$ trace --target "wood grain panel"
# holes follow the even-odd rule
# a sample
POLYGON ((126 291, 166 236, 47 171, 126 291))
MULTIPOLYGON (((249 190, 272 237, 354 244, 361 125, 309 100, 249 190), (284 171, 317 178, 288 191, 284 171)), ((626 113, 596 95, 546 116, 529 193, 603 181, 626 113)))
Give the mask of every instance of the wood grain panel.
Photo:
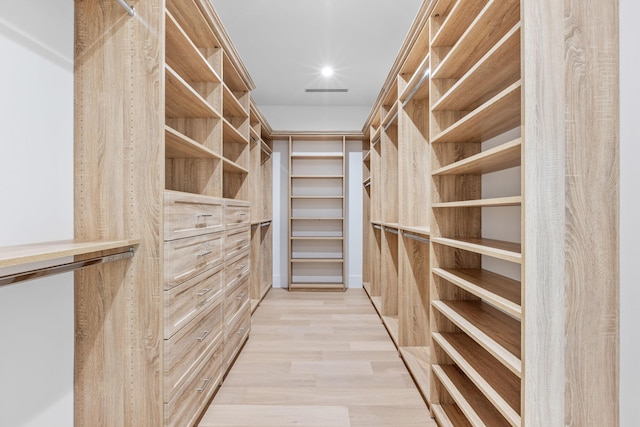
POLYGON ((164 185, 163 117, 164 109, 162 64, 164 16, 157 12, 164 8, 160 0, 140 0, 135 3, 137 16, 132 18, 115 2, 107 0, 80 0, 75 2, 75 196, 74 204, 75 237, 79 239, 120 239, 126 236, 140 237, 141 243, 133 259, 77 272, 75 276, 75 340, 74 403, 75 425, 120 426, 161 425, 163 421, 161 374, 162 315, 158 307, 162 298, 162 193, 164 185))
POLYGON ((565 39, 565 91, 566 149, 565 156, 566 178, 566 232, 564 248, 566 255, 566 346, 565 425, 619 425, 619 252, 618 245, 619 227, 619 102, 618 1, 584 1, 566 0, 564 9, 565 39))

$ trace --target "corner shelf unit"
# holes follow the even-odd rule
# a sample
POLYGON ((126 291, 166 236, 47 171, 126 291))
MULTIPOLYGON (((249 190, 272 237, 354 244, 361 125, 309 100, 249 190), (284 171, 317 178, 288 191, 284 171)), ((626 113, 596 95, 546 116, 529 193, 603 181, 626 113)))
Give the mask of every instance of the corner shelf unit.
POLYGON ((345 144, 346 138, 342 136, 306 136, 289 136, 290 159, 289 165, 289 290, 345 290, 345 267, 344 263, 345 243, 345 144))

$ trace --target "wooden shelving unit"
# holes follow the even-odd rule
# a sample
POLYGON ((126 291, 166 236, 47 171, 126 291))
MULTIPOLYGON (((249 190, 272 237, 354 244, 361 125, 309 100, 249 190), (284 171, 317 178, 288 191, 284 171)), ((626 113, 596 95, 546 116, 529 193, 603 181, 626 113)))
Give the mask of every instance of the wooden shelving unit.
POLYGON ((617 168, 617 61, 615 4, 598 2, 560 7, 544 2, 525 3, 518 0, 425 0, 362 131, 370 141, 363 148, 365 179, 364 251, 365 288, 440 426, 531 425, 617 425, 617 404, 601 397, 617 395, 616 282, 617 250, 609 237, 617 231, 617 168), (604 324, 610 332, 592 337, 604 324))
POLYGON ((430 392, 429 285, 429 240, 430 236, 429 205, 430 186, 425 177, 430 175, 429 120, 428 108, 429 94, 429 34, 423 21, 412 28, 413 40, 403 48, 407 56, 395 75, 388 80, 388 88, 372 111, 367 132, 370 136, 368 143, 363 146, 365 178, 363 191, 365 203, 364 260, 365 288, 419 389, 426 401, 430 392), (370 180, 365 179, 369 172, 370 180))
POLYGON ((47 256, 72 256, 84 259, 89 252, 109 256, 131 242, 121 236, 136 236, 136 252, 126 264, 114 262, 76 271, 75 423, 79 425, 115 425, 194 426, 250 333, 250 313, 271 286, 271 167, 269 127, 251 102, 250 90, 255 86, 208 0, 140 0, 135 4, 137 16, 131 19, 115 1, 77 2, 76 7, 76 70, 75 233, 78 240, 114 241, 105 243, 60 245, 47 256))
POLYGON ((346 281, 344 260, 345 244, 345 136, 289 136, 290 157, 289 165, 289 290, 344 290, 346 281))
POLYGON ((521 194, 504 194, 497 197, 487 197, 494 192, 486 188, 488 174, 509 172, 512 180, 519 180, 523 140, 519 136, 522 112, 520 47, 521 42, 520 3, 514 0, 504 2, 482 1, 469 6, 465 3, 440 0, 430 14, 431 36, 430 48, 432 73, 430 106, 432 157, 431 292, 432 368, 436 378, 431 387, 431 404, 442 413, 441 404, 454 405, 472 425, 521 425, 522 327, 522 285, 520 277, 507 277, 502 274, 513 274, 513 268, 500 265, 504 262, 518 269, 523 262, 520 231, 511 241, 493 238, 481 225, 492 221, 490 209, 501 209, 500 220, 521 224, 521 194))
POLYGON ((251 264, 250 290, 252 313, 273 286, 273 267, 272 248, 273 244, 272 229, 273 214, 272 187, 272 156, 273 148, 270 136, 271 128, 260 112, 254 101, 251 99, 250 112, 250 170, 249 174, 250 186, 251 218, 251 264))

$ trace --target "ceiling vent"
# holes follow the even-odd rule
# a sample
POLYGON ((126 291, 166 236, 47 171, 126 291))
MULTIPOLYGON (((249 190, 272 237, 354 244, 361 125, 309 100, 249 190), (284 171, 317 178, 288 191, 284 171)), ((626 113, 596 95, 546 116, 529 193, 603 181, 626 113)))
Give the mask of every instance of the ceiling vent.
POLYGON ((305 92, 310 93, 347 93, 349 89, 311 89, 307 88, 306 90, 305 88, 305 92))

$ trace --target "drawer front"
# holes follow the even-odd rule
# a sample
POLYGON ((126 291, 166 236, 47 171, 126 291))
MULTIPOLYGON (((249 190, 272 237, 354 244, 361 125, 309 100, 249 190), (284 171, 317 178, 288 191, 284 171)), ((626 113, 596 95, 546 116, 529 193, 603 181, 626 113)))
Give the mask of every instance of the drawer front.
POLYGON ((248 227, 246 227, 231 231, 226 232, 225 243, 225 259, 229 260, 235 257, 244 252, 248 252, 251 246, 250 231, 248 227))
POLYGON ((243 225, 250 225, 250 208, 249 204, 237 204, 233 202, 227 201, 225 208, 225 221, 226 227, 231 228, 243 225))
POLYGON ((166 191, 164 197, 164 237, 165 241, 211 233, 224 230, 224 203, 222 199, 213 198, 166 191))
POLYGON ((223 247, 224 233, 217 233, 165 242, 165 289, 167 290, 198 275, 199 274, 220 264, 223 259, 223 247))
POLYGON ((195 372, 186 382, 184 386, 176 396, 174 400, 165 404, 165 425, 171 427, 190 427, 194 426, 201 413, 205 410, 211 397, 220 383, 226 367, 225 351, 223 342, 220 340, 211 353, 204 361, 202 367, 195 372))
POLYGON ((165 381, 165 402, 169 402, 184 382, 192 373, 202 357, 210 351, 223 337, 223 306, 222 301, 218 300, 211 309, 207 310, 179 331, 170 339, 165 341, 164 361, 165 381))
POLYGON ((225 278, 226 288, 228 289, 233 286, 238 282, 242 280, 249 275, 250 265, 249 255, 250 254, 246 253, 239 257, 234 260, 226 262, 225 269, 225 278))
POLYGON ((224 283, 224 270, 222 265, 217 266, 169 290, 164 292, 165 298, 165 319, 164 338, 168 339, 175 334, 178 330, 186 325, 210 305, 219 298, 223 298, 224 283))
POLYGON ((250 304, 248 303, 244 305, 234 319, 232 319, 231 323, 227 328, 227 333, 225 339, 226 365, 229 366, 239 351, 241 345, 247 337, 250 331, 251 322, 250 317, 250 304))
POLYGON ((249 296, 249 281, 247 276, 245 279, 236 282, 236 285, 227 289, 225 297, 225 310, 224 314, 226 322, 231 322, 236 316, 240 310, 250 299, 249 296))

